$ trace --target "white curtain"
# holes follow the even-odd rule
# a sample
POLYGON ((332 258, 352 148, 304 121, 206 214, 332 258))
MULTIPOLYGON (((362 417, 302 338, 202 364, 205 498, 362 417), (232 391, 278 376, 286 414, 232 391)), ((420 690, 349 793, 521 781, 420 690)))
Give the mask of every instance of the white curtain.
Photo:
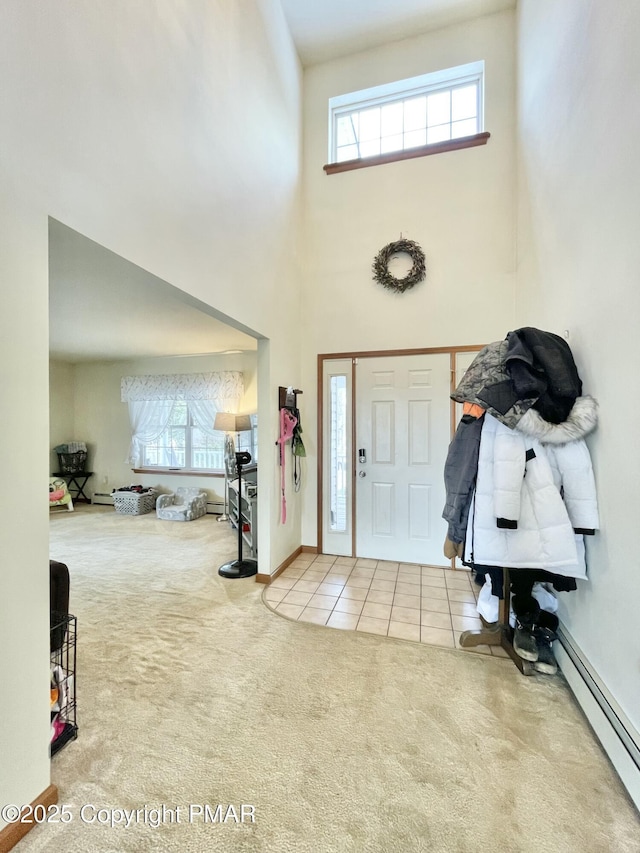
POLYGON ((213 428, 216 413, 219 411, 237 411, 237 402, 234 409, 222 407, 217 401, 211 400, 198 400, 189 402, 189 410, 192 416, 195 425, 207 435, 211 436, 215 436, 216 432, 213 428))
POLYGON ((213 428, 216 412, 223 412, 238 413, 243 389, 231 380, 219 383, 216 387, 217 395, 212 398, 193 399, 189 401, 189 410, 196 425, 206 434, 210 436, 215 436, 216 432, 213 428))
POLYGON ((126 462, 135 468, 140 467, 143 463, 145 445, 158 439, 166 429, 172 416, 176 401, 155 400, 151 401, 140 401, 132 400, 128 404, 132 433, 132 437, 128 455, 126 462))
POLYGON ((176 401, 187 401, 195 423, 205 434, 214 435, 213 425, 216 412, 221 411, 237 413, 244 390, 243 373, 235 371, 225 371, 220 373, 160 375, 123 377, 121 381, 121 400, 128 403, 132 436, 127 463, 139 468, 142 463, 145 444, 157 440, 169 424, 176 401))

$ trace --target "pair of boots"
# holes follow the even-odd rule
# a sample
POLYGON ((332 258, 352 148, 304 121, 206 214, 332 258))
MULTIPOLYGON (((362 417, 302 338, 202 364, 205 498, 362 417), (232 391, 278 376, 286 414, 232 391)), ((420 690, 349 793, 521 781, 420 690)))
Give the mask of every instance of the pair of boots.
POLYGON ((514 596, 514 611, 516 618, 513 645, 515 651, 522 658, 533 663, 535 670, 545 674, 553 675, 557 673, 557 663, 552 648, 552 642, 557 638, 556 631, 559 621, 556 615, 540 609, 535 599, 529 598, 525 609, 518 607, 517 596, 514 596))

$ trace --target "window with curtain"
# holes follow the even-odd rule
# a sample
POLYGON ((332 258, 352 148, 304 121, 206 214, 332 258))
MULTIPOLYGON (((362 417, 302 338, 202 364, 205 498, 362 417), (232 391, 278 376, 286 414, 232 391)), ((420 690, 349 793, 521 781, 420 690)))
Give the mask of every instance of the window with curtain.
MULTIPOLYGON (((127 462, 135 468, 169 468, 202 473, 223 471, 224 467, 224 433, 212 429, 217 411, 238 412, 244 389, 242 372, 224 371, 219 373, 122 377, 121 383, 121 399, 128 404, 132 435, 127 462)), ((239 435, 239 449, 249 449, 255 459, 254 446, 255 416, 251 416, 254 429, 239 435)))

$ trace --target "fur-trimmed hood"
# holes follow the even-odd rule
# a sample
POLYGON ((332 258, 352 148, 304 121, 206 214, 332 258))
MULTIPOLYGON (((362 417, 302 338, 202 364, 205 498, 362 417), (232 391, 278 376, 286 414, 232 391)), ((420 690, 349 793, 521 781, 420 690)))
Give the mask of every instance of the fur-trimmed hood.
POLYGON ((585 395, 577 398, 566 421, 559 424, 554 424, 544 420, 536 410, 531 408, 522 416, 517 425, 516 430, 545 444, 551 444, 560 445, 583 438, 596 428, 598 417, 598 403, 593 397, 585 395))

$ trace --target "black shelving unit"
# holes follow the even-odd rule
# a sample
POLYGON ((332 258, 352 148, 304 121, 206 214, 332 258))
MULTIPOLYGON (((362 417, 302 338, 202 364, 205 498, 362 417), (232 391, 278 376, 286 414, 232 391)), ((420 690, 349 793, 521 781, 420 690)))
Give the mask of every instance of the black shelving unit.
POLYGON ((51 718, 53 739, 50 744, 50 752, 51 758, 66 745, 77 738, 78 734, 76 700, 76 660, 77 618, 73 615, 53 612, 51 616, 50 627, 50 636, 52 689, 51 718), (57 698, 54 697, 57 689, 57 698))
POLYGON ((249 482, 243 481, 242 486, 242 496, 238 490, 238 480, 231 480, 228 484, 229 519, 232 527, 237 528, 240 523, 242 527, 242 537, 250 552, 250 558, 257 559, 257 486, 249 482))

